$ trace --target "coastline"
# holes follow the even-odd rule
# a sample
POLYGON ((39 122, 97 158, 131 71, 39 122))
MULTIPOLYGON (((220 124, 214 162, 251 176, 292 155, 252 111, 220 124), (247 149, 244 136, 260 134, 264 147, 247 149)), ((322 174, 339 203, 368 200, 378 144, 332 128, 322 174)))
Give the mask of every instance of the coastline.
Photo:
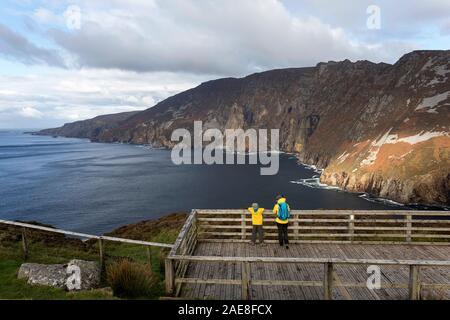
MULTIPOLYGON (((325 184, 321 182, 321 177, 324 171, 324 169, 312 164, 305 163, 300 160, 300 154, 298 153, 285 151, 277 151, 278 154, 283 154, 291 156, 297 160, 297 164, 303 167, 303 168, 311 170, 316 176, 312 175, 311 178, 289 181, 289 183, 298 184, 311 188, 327 190, 334 190, 339 192, 343 192, 356 195, 364 200, 369 202, 382 204, 394 207, 400 207, 405 209, 418 210, 432 210, 449 211, 450 207, 442 204, 418 203, 404 203, 396 201, 392 199, 380 197, 374 194, 362 191, 356 192, 344 189, 336 185, 325 184)), ((87 140, 91 143, 112 144, 116 144, 134 146, 145 149, 162 150, 170 151, 171 149, 163 146, 159 147, 155 147, 150 144, 143 144, 128 142, 113 142, 95 141, 89 138, 64 136, 60 135, 56 135, 55 138, 69 138, 74 139, 87 140)), ((42 136, 51 136, 53 135, 43 133, 40 131, 28 131, 26 132, 22 131, 23 134, 42 136)), ((237 154, 242 154, 242 152, 234 152, 237 154)), ((245 155, 250 154, 246 152, 245 155)))

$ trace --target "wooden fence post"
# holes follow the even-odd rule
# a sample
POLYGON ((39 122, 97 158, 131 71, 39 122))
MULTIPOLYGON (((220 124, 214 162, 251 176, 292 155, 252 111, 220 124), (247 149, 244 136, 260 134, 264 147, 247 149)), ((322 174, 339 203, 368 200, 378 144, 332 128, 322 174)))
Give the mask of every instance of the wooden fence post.
POLYGON ((23 257, 25 261, 27 260, 29 256, 28 243, 26 236, 26 229, 24 228, 22 228, 22 241, 23 257))
POLYGON ((166 294, 170 295, 174 294, 175 288, 175 276, 174 263, 172 259, 165 258, 165 276, 166 294))
POLYGON ((153 274, 152 263, 152 255, 151 248, 150 246, 146 246, 147 259, 148 265, 149 263, 149 268, 150 272, 152 272, 153 274))
POLYGON ((103 270, 104 264, 104 242, 102 238, 101 237, 98 239, 99 253, 100 265, 100 269, 103 270))
POLYGON ((333 264, 331 263, 325 263, 324 266, 324 277, 323 281, 324 299, 327 300, 332 300, 332 296, 333 276, 333 264))
POLYGON ((294 238, 295 240, 299 240, 299 223, 298 219, 299 221, 299 216, 296 216, 294 219, 294 238))
POLYGON ((242 299, 245 300, 249 300, 250 298, 250 263, 248 262, 242 262, 242 286, 241 284, 242 292, 242 299))
POLYGON ((244 212, 241 216, 242 222, 241 220, 242 234, 242 240, 245 240, 246 238, 246 215, 244 212))
POLYGON ((409 298, 412 300, 419 300, 420 298, 420 267, 418 266, 412 265, 410 266, 409 277, 409 298))
POLYGON ((412 236, 411 238, 412 231, 411 229, 412 227, 412 216, 411 214, 407 214, 406 225, 407 230, 406 231, 406 240, 409 244, 412 240, 412 236))

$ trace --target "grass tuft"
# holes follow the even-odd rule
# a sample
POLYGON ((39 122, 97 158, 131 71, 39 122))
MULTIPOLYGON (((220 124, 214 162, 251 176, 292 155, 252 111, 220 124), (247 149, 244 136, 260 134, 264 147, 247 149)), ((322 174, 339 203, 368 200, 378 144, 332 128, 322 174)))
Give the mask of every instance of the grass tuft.
POLYGON ((113 291, 114 295, 120 298, 138 298, 151 296, 157 290, 158 282, 157 278, 153 274, 149 267, 143 264, 133 262, 127 259, 124 259, 114 263, 107 267, 107 280, 113 291))

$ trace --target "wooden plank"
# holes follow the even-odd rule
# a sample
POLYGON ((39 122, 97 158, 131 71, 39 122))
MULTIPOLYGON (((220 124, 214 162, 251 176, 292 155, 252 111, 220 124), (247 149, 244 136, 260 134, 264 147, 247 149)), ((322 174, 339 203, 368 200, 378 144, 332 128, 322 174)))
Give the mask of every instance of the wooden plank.
MULTIPOLYGON (((393 245, 403 245, 406 243, 403 241, 387 241, 355 240, 351 242, 347 240, 291 240, 290 243, 295 244, 337 244, 374 245, 384 244, 393 245)), ((219 242, 232 243, 243 243, 244 241, 240 239, 210 239, 200 238, 198 242, 221 243, 219 242)), ((448 242, 433 242, 413 241, 412 244, 416 246, 423 246, 427 247, 432 245, 433 246, 437 246, 446 247, 450 246, 448 242)), ((265 243, 270 244, 278 243, 278 240, 267 240, 266 238, 265 243)))
POLYGON ((243 262, 242 263, 242 277, 241 284, 242 296, 242 300, 249 300, 250 298, 250 281, 251 277, 250 270, 250 263, 245 261, 243 262))
POLYGON ((410 267, 409 286, 409 296, 411 300, 419 300, 420 298, 420 271, 419 266, 415 265, 411 265, 410 267))
POLYGON ((242 214, 241 220, 242 218, 241 227, 242 229, 241 234, 242 240, 246 240, 246 219, 245 214, 242 214))
POLYGON ((173 266, 174 261, 170 259, 166 259, 165 262, 165 278, 166 294, 170 296, 174 293, 175 287, 175 275, 174 264, 173 266))
POLYGON ((324 299, 326 300, 330 300, 333 298, 333 294, 332 290, 333 286, 333 264, 328 262, 324 264, 324 272, 323 283, 324 299))
POLYGON ((169 257, 178 253, 178 250, 184 239, 187 232, 191 226, 197 214, 195 210, 193 210, 186 220, 173 246, 172 247, 170 252, 168 256, 169 257))
POLYGON ((388 259, 354 259, 332 258, 309 258, 287 257, 228 257, 206 256, 189 256, 175 255, 167 258, 173 260, 195 261, 212 262, 237 262, 235 263, 247 262, 288 263, 325 264, 323 263, 344 264, 381 265, 403 265, 410 266, 408 265, 429 266, 450 266, 450 261, 426 260, 406 260, 394 259, 396 260, 388 259))
MULTIPOLYGON (((409 214, 413 216, 448 216, 450 213, 443 211, 430 211, 388 210, 291 210, 291 216, 306 215, 347 215, 351 212, 356 215, 372 215, 395 216, 405 216, 409 214)), ((244 209, 224 209, 220 210, 208 209, 197 209, 196 212, 200 215, 241 215, 247 211, 244 209)))
POLYGON ((242 283, 242 280, 218 279, 211 278, 211 279, 190 278, 178 278, 174 281, 178 284, 182 284, 186 283, 191 284, 199 284, 220 285, 239 285, 239 287, 242 283))

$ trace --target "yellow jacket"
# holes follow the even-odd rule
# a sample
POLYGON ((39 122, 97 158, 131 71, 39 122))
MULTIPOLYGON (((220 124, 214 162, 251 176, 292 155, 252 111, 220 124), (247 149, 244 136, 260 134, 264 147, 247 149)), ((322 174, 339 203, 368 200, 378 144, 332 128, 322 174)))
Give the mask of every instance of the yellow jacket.
MULTIPOLYGON (((276 203, 273 209, 273 213, 276 215, 279 215, 278 214, 278 204, 285 203, 286 201, 286 199, 284 198, 282 198, 278 200, 277 205, 276 203)), ((278 216, 277 216, 276 221, 276 223, 283 224, 287 224, 289 222, 288 219, 284 221, 279 219, 278 216)), ((289 209, 289 205, 287 205, 289 209)))
POLYGON ((252 224, 255 225, 260 226, 258 225, 263 225, 263 213, 265 209, 264 208, 260 208, 255 212, 253 208, 251 207, 247 210, 251 213, 252 217, 252 224))

